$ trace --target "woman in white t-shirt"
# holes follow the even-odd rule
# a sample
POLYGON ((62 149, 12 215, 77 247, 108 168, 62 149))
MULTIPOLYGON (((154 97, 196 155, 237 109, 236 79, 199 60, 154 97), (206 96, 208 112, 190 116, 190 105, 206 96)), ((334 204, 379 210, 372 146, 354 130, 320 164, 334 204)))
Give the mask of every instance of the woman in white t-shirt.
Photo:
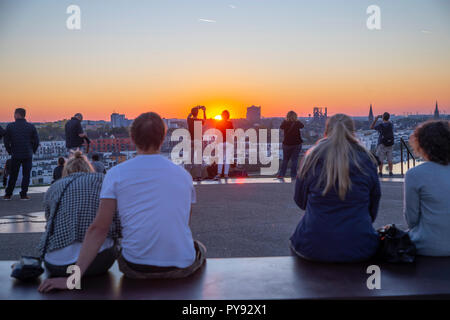
MULTIPOLYGON (((118 259, 120 270, 129 278, 177 278, 189 276, 204 265, 206 249, 200 242, 194 241, 189 226, 191 203, 195 202, 195 191, 189 173, 160 155, 159 151, 166 133, 166 128, 160 116, 151 112, 140 115, 131 125, 131 136, 137 147, 138 155, 133 159, 125 162, 109 170, 105 177, 100 197, 100 206, 95 220, 90 227, 86 235, 77 264, 83 275, 94 258, 95 254, 104 242, 115 212, 117 211, 122 229, 121 255, 118 259)), ((53 289, 66 289, 66 278, 55 278, 44 281, 38 289, 42 292, 47 292, 53 289)))

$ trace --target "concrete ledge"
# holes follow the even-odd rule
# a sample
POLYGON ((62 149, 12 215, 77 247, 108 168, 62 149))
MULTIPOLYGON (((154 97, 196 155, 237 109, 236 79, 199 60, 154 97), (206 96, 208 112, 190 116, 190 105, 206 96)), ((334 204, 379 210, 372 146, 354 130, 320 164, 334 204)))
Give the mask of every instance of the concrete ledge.
POLYGON ((43 295, 36 291, 39 281, 32 283, 22 283, 10 278, 10 269, 11 261, 0 261, 0 299, 36 299, 40 300, 53 299, 179 299, 183 300, 194 299, 218 300, 239 299, 346 299, 433 298, 450 298, 450 258, 418 257, 416 264, 406 265, 381 264, 381 290, 369 290, 365 284, 369 276, 366 272, 367 267, 373 263, 341 264, 325 264, 305 261, 295 257, 266 257, 256 258, 208 259, 205 268, 189 278, 174 280, 132 280, 124 278, 115 264, 108 274, 100 277, 83 279, 82 290, 57 292, 43 295))

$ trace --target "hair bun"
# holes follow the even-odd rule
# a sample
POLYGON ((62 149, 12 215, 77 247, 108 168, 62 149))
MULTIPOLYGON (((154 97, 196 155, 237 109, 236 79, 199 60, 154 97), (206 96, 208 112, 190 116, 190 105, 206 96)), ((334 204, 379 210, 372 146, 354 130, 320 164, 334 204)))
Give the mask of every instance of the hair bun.
POLYGON ((83 153, 82 152, 78 150, 79 151, 75 151, 74 154, 74 158, 78 158, 78 159, 83 157, 83 153))

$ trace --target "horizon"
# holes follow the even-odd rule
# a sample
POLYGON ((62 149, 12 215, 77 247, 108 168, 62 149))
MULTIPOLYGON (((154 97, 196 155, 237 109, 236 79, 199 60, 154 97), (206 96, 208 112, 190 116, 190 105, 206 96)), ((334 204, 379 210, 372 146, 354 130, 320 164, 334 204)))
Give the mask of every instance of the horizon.
POLYGON ((375 115, 388 111, 393 114, 432 114, 437 99, 441 114, 450 114, 450 39, 447 34, 450 29, 450 2, 443 0, 375 1, 381 10, 381 30, 369 30, 366 25, 368 7, 373 1, 343 0, 298 1, 288 0, 282 4, 274 0, 248 1, 167 0, 142 2, 77 0, 76 4, 81 8, 81 30, 68 30, 66 26, 68 1, 0 1, 0 87, 0 122, 11 122, 15 107, 27 108, 27 119, 32 122, 51 122, 69 118, 80 111, 85 119, 109 121, 109 115, 115 111, 133 119, 143 112, 154 111, 166 118, 184 119, 194 105, 206 105, 208 118, 212 118, 225 109, 230 110, 232 118, 245 118, 246 108, 252 105, 261 106, 264 118, 284 117, 289 110, 295 110, 300 117, 307 117, 315 106, 328 108, 330 114, 345 113, 355 117, 366 117, 372 103, 375 115))

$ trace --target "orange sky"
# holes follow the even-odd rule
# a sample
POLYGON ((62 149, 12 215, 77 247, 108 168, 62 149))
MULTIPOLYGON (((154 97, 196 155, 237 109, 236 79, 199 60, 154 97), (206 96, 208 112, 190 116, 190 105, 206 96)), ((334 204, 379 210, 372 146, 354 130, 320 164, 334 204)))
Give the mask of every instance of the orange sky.
POLYGON ((76 112, 83 112, 85 119, 108 120, 113 110, 132 118, 143 112, 154 111, 167 118, 185 118, 194 105, 206 105, 208 117, 217 116, 224 108, 229 109, 233 118, 245 117, 247 106, 260 105, 264 117, 283 116, 290 110, 294 110, 301 116, 307 116, 315 106, 328 107, 330 114, 341 112, 365 117, 372 102, 376 114, 388 111, 395 114, 412 113, 432 113, 437 99, 442 112, 450 113, 450 23, 448 2, 437 0, 407 2, 410 10, 405 13, 403 1, 380 1, 383 15, 383 29, 370 32, 365 26, 365 1, 326 1, 330 12, 314 1, 292 2, 280 7, 277 1, 268 0, 259 6, 249 2, 237 4, 233 10, 219 2, 202 2, 202 6, 179 0, 180 11, 163 2, 151 2, 130 7, 120 0, 111 8, 104 2, 79 1, 84 17, 82 30, 74 32, 65 29, 65 5, 44 0, 38 4, 21 5, 12 1, 0 11, 0 122, 11 121, 14 107, 25 106, 30 121, 52 121, 71 117, 76 112), (199 22, 200 14, 202 18, 214 17, 214 23, 199 22))

